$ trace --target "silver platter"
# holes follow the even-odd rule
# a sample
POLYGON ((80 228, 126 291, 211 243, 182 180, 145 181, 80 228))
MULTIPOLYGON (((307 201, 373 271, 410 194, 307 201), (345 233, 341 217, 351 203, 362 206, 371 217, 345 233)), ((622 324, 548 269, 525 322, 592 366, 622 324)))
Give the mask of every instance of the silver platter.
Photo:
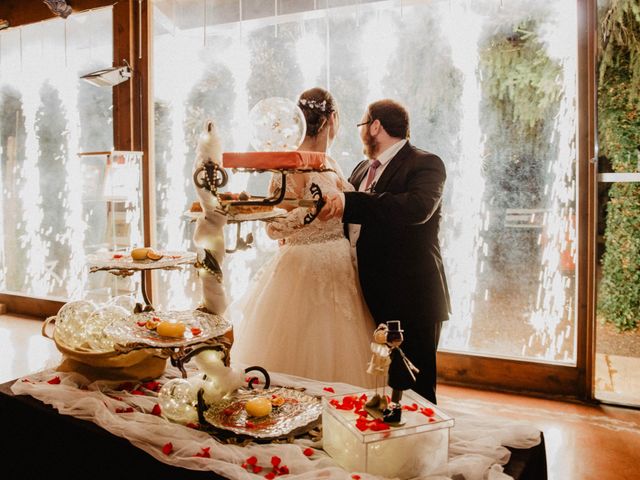
POLYGON ((144 345, 155 348, 168 348, 181 347, 204 342, 208 340, 226 334, 231 328, 231 324, 222 316, 203 312, 198 310, 187 310, 185 311, 156 311, 140 313, 114 321, 105 327, 105 333, 113 338, 116 344, 125 345, 144 345), (155 317, 162 321, 181 322, 187 325, 183 337, 168 337, 159 335, 156 331, 146 327, 145 323, 155 317))
POLYGON ((239 390, 230 398, 211 406, 204 414, 206 421, 217 428, 238 434, 260 439, 272 439, 289 435, 295 431, 302 432, 319 419, 322 412, 322 399, 297 390, 285 387, 273 387, 265 390, 239 390), (281 396, 285 401, 281 406, 272 408, 272 412, 266 416, 257 418, 249 416, 245 409, 245 405, 248 400, 259 397, 266 397, 270 399, 281 396))
MULTIPOLYGON (((273 210, 264 212, 248 213, 244 214, 240 213, 236 214, 228 214, 227 219, 227 223, 234 223, 248 221, 269 221, 286 216, 287 210, 279 208, 274 208, 273 210)), ((185 211, 183 217, 193 222, 204 216, 204 212, 197 212, 185 211)))
POLYGON ((250 213, 229 213, 227 221, 228 223, 248 221, 257 221, 255 220, 267 221, 286 216, 286 210, 279 208, 275 208, 270 211, 250 213))
POLYGON ((88 255, 87 262, 91 272, 101 270, 124 270, 128 271, 158 269, 174 268, 182 265, 195 263, 196 259, 196 252, 174 251, 160 251, 163 256, 160 260, 153 260, 147 259, 139 261, 133 260, 128 252, 107 252, 88 255))

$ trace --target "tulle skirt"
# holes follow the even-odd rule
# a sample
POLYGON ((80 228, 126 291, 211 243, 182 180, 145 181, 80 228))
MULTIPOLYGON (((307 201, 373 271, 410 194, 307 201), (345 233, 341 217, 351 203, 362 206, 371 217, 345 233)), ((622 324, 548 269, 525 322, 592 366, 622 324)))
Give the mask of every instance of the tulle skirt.
POLYGON ((365 372, 371 355, 370 342, 375 326, 362 296, 356 271, 352 261, 349 242, 343 238, 319 243, 281 246, 274 257, 261 269, 243 299, 230 308, 234 322, 234 344, 231 351, 231 362, 247 365, 260 365, 269 371, 280 372, 326 382, 340 382, 365 387, 373 386, 374 378, 365 372))

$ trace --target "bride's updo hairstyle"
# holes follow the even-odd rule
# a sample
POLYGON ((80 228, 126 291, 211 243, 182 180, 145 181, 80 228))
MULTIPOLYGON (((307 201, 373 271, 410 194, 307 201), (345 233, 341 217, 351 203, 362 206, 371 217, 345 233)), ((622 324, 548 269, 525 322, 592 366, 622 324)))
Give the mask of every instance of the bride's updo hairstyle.
POLYGON ((301 94, 298 101, 298 105, 304 114, 307 126, 306 135, 310 137, 315 137, 321 132, 326 125, 331 114, 336 111, 336 106, 334 98, 327 90, 317 87, 305 91, 301 94))

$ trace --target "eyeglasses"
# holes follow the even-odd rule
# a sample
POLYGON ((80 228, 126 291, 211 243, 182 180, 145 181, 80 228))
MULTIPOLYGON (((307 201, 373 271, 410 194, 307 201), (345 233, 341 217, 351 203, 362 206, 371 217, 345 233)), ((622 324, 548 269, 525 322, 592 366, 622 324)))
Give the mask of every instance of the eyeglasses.
POLYGON ((355 126, 358 128, 365 125, 371 124, 374 120, 370 120, 368 121, 359 123, 355 126))

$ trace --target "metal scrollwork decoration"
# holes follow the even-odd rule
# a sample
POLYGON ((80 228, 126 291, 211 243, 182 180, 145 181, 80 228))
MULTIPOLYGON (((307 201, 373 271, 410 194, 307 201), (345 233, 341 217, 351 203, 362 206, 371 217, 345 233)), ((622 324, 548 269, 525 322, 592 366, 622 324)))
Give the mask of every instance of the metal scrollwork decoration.
POLYGON ((211 160, 209 160, 195 170, 193 179, 196 186, 207 190, 216 195, 218 189, 226 185, 228 181, 228 175, 226 171, 211 160))
POLYGON ((203 249, 205 254, 202 262, 198 261, 194 264, 196 268, 203 268, 209 273, 216 278, 219 283, 222 283, 223 277, 223 272, 221 267, 215 256, 211 251, 207 249, 203 249))
POLYGON ((253 233, 249 232, 244 239, 241 234, 241 224, 239 221, 236 225, 236 246, 232 249, 225 249, 226 253, 234 253, 237 251, 241 251, 246 250, 252 247, 254 240, 253 233))
POLYGON ((66 0, 43 0, 43 3, 56 15, 61 17, 65 19, 72 13, 72 9, 70 5, 68 5, 66 0))
POLYGON ((324 206, 326 202, 324 201, 322 192, 320 187, 316 183, 312 183, 310 187, 310 191, 313 196, 316 200, 316 206, 314 211, 309 213, 305 215, 304 220, 304 224, 307 225, 311 223, 317 217, 321 210, 324 206))

